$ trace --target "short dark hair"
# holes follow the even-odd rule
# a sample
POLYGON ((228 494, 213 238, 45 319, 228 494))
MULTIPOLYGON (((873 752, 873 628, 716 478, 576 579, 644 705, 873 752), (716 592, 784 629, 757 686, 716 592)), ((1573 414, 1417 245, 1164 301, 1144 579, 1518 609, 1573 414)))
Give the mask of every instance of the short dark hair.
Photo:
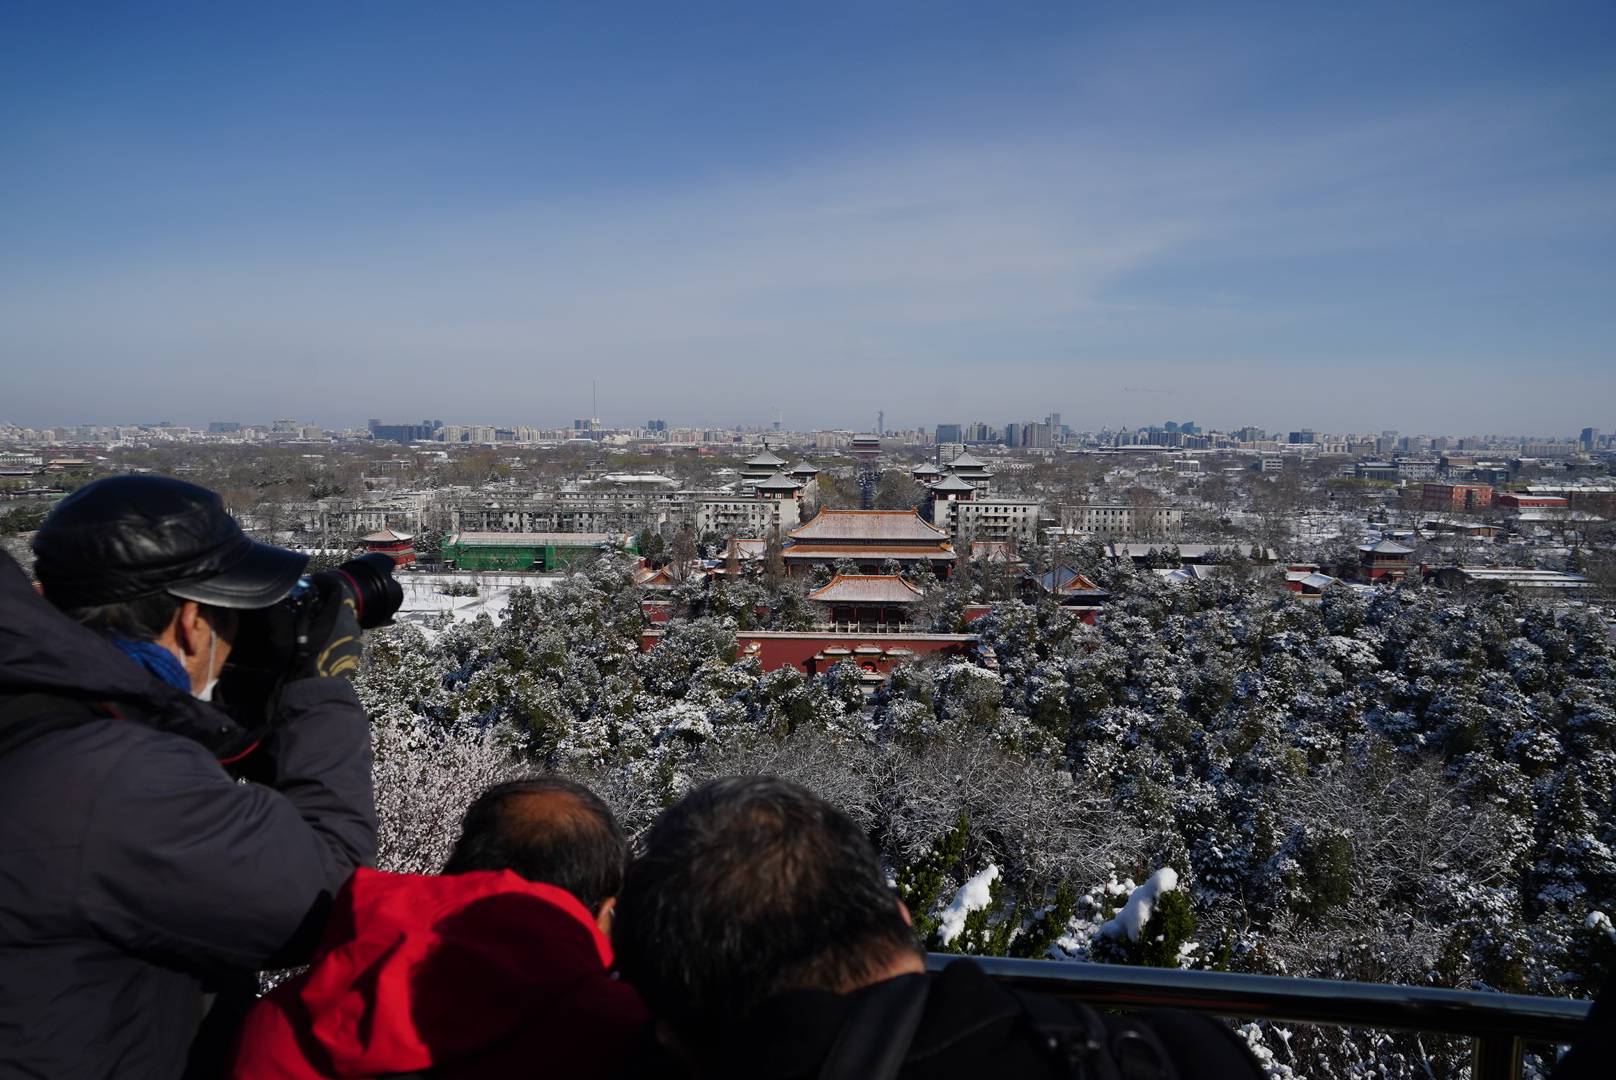
POLYGON ((626 839, 610 808, 586 786, 558 776, 536 776, 500 783, 484 791, 464 814, 460 837, 444 868, 445 875, 477 871, 511 870, 529 881, 554 885, 570 892, 592 912, 622 890, 627 849, 626 839))
POLYGON ((71 619, 99 633, 132 640, 147 641, 157 638, 168 626, 183 603, 181 599, 165 593, 157 593, 135 599, 100 605, 65 607, 59 609, 71 619))
POLYGON ((773 776, 724 777, 696 789, 664 813, 644 838, 642 855, 630 864, 614 927, 614 943, 622 971, 695 1055, 709 1054, 724 1023, 745 1018, 764 1000, 786 990, 812 988, 843 992, 865 984, 905 953, 919 954, 919 946, 868 838, 846 815, 800 786, 773 776))

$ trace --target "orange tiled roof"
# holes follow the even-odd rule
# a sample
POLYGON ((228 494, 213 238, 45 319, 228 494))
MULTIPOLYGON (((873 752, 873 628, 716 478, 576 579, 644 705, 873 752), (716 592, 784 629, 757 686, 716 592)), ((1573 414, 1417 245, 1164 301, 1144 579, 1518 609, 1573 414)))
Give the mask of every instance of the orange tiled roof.
POLYGON ((808 599, 829 603, 859 604, 886 603, 913 603, 922 597, 923 593, 897 575, 838 575, 826 586, 809 594, 808 599))
POLYGON ((827 508, 820 511, 812 520, 789 533, 792 540, 817 542, 855 540, 879 543, 904 542, 939 542, 948 536, 946 531, 926 522, 913 510, 848 510, 827 508))
POLYGON ((956 553, 945 545, 860 544, 856 545, 824 544, 793 544, 783 548, 782 554, 785 559, 832 561, 842 558, 858 560, 895 559, 899 561, 920 559, 933 560, 955 560, 956 553))

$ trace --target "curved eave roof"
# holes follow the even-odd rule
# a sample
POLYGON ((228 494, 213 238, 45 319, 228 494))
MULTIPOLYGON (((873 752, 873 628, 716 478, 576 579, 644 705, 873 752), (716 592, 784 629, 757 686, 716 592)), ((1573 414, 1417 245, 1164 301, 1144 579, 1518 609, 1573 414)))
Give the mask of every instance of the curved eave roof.
POLYGON ((949 538, 947 531, 924 521, 913 510, 852 510, 824 508, 810 521, 789 533, 791 539, 808 542, 829 541, 863 541, 875 544, 898 542, 918 542, 935 543, 949 538))
POLYGON ((758 490, 783 490, 796 491, 803 487, 803 483, 777 471, 776 473, 764 480, 758 482, 754 487, 758 490))
POLYGON ((825 586, 809 594, 808 599, 828 603, 914 603, 924 594, 897 575, 842 575, 838 574, 825 586))

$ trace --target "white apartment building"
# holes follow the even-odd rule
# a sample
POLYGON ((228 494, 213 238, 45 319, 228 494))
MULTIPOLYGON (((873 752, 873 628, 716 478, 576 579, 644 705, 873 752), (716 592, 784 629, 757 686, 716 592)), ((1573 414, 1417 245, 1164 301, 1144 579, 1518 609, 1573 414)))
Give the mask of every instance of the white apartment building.
POLYGON ((936 500, 934 504, 935 523, 948 531, 956 549, 965 550, 972 541, 1010 541, 1024 546, 1036 543, 1043 514, 1042 503, 1006 497, 976 497, 966 499, 936 500))
POLYGON ((1062 508, 1062 526, 1069 530, 1084 533, 1120 536, 1176 536, 1182 529, 1184 511, 1176 507, 1135 507, 1130 505, 1082 504, 1062 508))

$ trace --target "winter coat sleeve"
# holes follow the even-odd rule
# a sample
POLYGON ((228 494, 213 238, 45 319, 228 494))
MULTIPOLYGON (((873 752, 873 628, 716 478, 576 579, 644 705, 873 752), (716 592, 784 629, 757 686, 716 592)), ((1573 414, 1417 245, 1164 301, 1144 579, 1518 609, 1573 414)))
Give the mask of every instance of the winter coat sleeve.
POLYGON ((283 699, 281 724, 265 749, 274 754, 273 786, 235 782, 198 743, 155 734, 127 751, 97 791, 84 793, 93 803, 84 840, 78 895, 85 917, 98 932, 127 950, 205 971, 297 962, 301 957, 287 951, 291 943, 315 937, 308 933, 352 870, 374 856, 375 832, 367 724, 350 685, 342 679, 312 679, 290 684, 283 699))

